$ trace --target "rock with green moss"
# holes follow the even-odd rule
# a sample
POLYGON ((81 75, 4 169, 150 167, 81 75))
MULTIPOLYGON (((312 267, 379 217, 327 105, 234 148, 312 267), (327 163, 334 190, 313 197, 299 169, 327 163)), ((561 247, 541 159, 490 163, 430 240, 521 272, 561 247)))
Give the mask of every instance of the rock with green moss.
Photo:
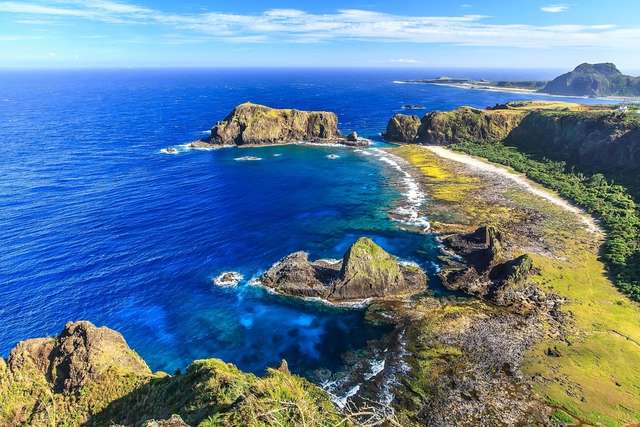
POLYGON ((333 112, 310 111, 303 111, 292 109, 276 109, 252 103, 246 102, 235 107, 233 111, 222 121, 218 123, 212 128, 209 143, 216 145, 257 145, 286 143, 304 141, 327 142, 336 140, 340 135, 337 126, 337 117, 333 112))
POLYGON ((409 143, 415 142, 420 125, 420 118, 415 115, 395 114, 389 121, 387 125, 386 131, 383 136, 385 140, 392 142, 409 143))
POLYGON ((400 262, 370 239, 364 237, 357 240, 347 251, 341 261, 333 262, 323 260, 309 261, 306 252, 296 252, 282 259, 261 276, 260 281, 263 285, 285 295, 315 297, 337 302, 348 301, 359 301, 371 298, 381 298, 411 294, 424 290, 427 282, 427 277, 423 270, 416 266, 400 262))
POLYGON ((467 142, 486 143, 496 143, 506 138, 509 134, 520 122, 525 115, 524 111, 505 109, 490 111, 467 107, 463 107, 449 112, 430 112, 422 119, 417 138, 417 143, 431 145, 444 145, 467 142))

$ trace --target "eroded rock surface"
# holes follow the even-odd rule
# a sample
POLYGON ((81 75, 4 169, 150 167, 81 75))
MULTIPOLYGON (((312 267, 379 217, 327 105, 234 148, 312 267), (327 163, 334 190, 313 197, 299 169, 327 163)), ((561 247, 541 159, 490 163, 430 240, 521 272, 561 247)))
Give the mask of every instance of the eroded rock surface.
POLYGON ((443 241, 445 245, 460 257, 462 261, 448 260, 448 264, 442 271, 443 283, 449 290, 458 290, 498 305, 511 307, 522 314, 528 314, 537 308, 556 310, 559 302, 551 296, 547 296, 530 280, 536 271, 531 258, 525 254, 512 259, 506 256, 502 248, 500 233, 494 227, 481 227, 474 232, 466 234, 456 234, 446 237, 443 241))
POLYGON ((218 123, 212 128, 209 143, 216 145, 256 145, 273 144, 303 141, 331 141, 340 137, 335 112, 303 111, 292 109, 276 109, 261 105, 246 102, 237 106, 224 120, 218 123))
POLYGON ((79 390, 85 383, 96 379, 112 368, 116 368, 122 372, 128 372, 140 374, 152 374, 147 365, 134 351, 130 349, 121 334, 106 327, 97 327, 86 321, 67 323, 62 333, 55 338, 39 338, 27 340, 20 343, 12 350, 7 364, 11 370, 15 371, 31 366, 41 373, 57 392, 71 393, 79 390))
POLYGON ((418 134, 418 130, 420 126, 420 118, 415 115, 395 114, 389 121, 387 125, 386 131, 383 136, 385 140, 392 142, 410 143, 414 143, 418 134))
POLYGON ((402 263, 368 238, 360 238, 348 249, 341 261, 333 263, 323 260, 309 261, 306 252, 297 252, 287 256, 268 270, 260 279, 263 285, 283 294, 295 296, 316 297, 334 301, 352 301, 414 293, 425 289, 427 281, 426 275, 419 267, 402 263))

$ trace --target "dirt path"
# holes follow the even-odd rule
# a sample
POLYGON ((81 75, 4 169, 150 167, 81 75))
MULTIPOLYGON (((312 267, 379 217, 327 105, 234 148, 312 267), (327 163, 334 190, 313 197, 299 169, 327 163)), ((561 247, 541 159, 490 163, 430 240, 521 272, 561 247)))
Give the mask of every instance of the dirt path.
POLYGON ((466 165, 474 169, 502 176, 512 181, 525 190, 579 216, 589 230, 595 233, 602 233, 603 231, 594 219, 594 218, 581 209, 573 205, 556 194, 537 185, 524 176, 504 167, 498 166, 478 158, 464 154, 455 152, 441 146, 424 146, 424 148, 429 150, 440 157, 466 165))

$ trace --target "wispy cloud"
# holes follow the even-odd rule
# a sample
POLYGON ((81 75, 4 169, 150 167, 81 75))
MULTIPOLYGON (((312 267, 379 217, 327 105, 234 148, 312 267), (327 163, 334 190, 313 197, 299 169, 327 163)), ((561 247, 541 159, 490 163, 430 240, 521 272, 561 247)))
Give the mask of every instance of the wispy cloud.
POLYGON ((570 8, 569 7, 565 5, 550 5, 546 6, 540 8, 543 12, 552 13, 561 13, 566 11, 570 8))
POLYGON ((418 60, 413 58, 398 58, 396 59, 392 59, 388 62, 399 64, 418 64, 422 62, 418 60))
MULTIPOLYGON (((640 43, 640 26, 620 27, 607 23, 596 25, 558 25, 492 24, 489 17, 473 14, 464 14, 457 16, 417 16, 397 15, 367 10, 347 9, 325 14, 315 14, 296 9, 270 9, 254 15, 211 12, 170 13, 129 3, 106 0, 34 0, 30 2, 0 1, 0 13, 20 14, 20 18, 38 19, 54 16, 58 19, 84 19, 116 24, 141 24, 161 26, 164 30, 169 29, 186 40, 216 39, 232 43, 318 43, 336 40, 347 40, 444 44, 472 46, 535 48, 582 47, 599 47, 636 48, 640 43)), ((547 12, 562 12, 568 8, 563 5, 550 5, 541 8, 547 12)))

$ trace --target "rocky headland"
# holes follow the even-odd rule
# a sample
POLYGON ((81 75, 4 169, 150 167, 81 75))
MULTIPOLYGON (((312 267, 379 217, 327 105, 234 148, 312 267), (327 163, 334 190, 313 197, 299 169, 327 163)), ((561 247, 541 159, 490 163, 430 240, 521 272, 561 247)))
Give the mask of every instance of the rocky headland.
POLYGON ((423 270, 414 265, 402 263, 368 238, 360 238, 347 250, 341 261, 333 262, 323 260, 309 261, 308 256, 305 252, 295 252, 282 259, 262 275, 259 280, 262 285, 284 295, 319 298, 333 302, 356 302, 374 298, 382 298, 409 295, 426 290, 427 278, 423 270))
POLYGON ((163 372, 152 373, 146 364, 127 344, 122 335, 106 327, 97 327, 86 321, 68 323, 57 337, 31 339, 21 342, 11 352, 7 362, 0 358, 0 426, 164 426, 168 427, 230 425, 305 425, 338 424, 353 425, 352 421, 340 414, 322 389, 297 376, 290 374, 285 362, 277 369, 269 369, 264 377, 243 373, 234 366, 215 359, 196 360, 184 372, 171 376, 163 372))
POLYGON ((548 159, 567 162, 588 173, 602 173, 627 185, 634 191, 640 190, 640 110, 632 106, 589 106, 559 102, 513 102, 483 109, 463 107, 447 112, 429 112, 424 117, 397 115, 390 119, 384 137, 391 142, 431 145, 480 144, 502 144, 514 147, 523 152, 548 159))
POLYGON ((350 146, 359 146, 368 145, 368 141, 358 137, 355 132, 343 137, 338 129, 338 120, 335 113, 322 111, 304 111, 293 109, 277 109, 249 102, 245 102, 237 106, 223 120, 218 122, 211 130, 210 138, 191 143, 192 148, 214 148, 224 146, 249 146, 268 145, 306 142, 328 144, 340 144, 350 146))

